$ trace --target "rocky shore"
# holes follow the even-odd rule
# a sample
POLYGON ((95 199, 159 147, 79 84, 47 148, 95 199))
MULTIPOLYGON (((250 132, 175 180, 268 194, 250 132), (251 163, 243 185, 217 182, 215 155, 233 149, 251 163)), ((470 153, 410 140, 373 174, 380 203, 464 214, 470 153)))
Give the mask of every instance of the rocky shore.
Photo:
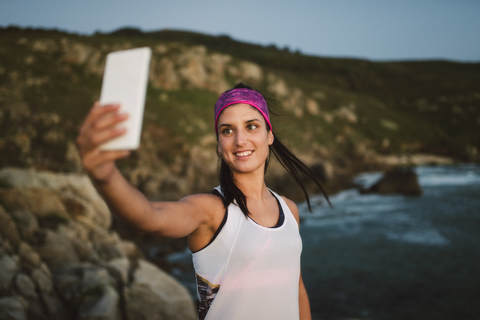
MULTIPOLYGON (((186 244, 183 240, 160 239, 151 235, 142 236, 112 217, 108 208, 95 189, 86 175, 70 173, 66 174, 9 167, 4 167, 0 173, 0 319, 119 319, 123 320, 142 319, 196 319, 194 303, 187 290, 168 274, 169 266, 165 261, 165 254, 184 249, 186 244), (151 246, 158 248, 152 255, 151 246)), ((416 155, 384 156, 363 154, 363 162, 346 161, 343 169, 334 163, 304 159, 330 192, 352 186, 352 175, 362 168, 376 170, 399 166, 453 164, 453 159, 428 155, 416 155)), ((273 164, 268 180, 282 193, 287 178, 281 174, 282 169, 273 164)), ((296 197, 297 193, 290 191, 290 196, 296 197)))
POLYGON ((123 320, 152 319, 197 319, 194 304, 186 289, 165 272, 143 258, 141 252, 134 243, 123 240, 111 228, 111 213, 86 176, 73 174, 58 174, 11 168, 3 168, 0 172, 0 319, 97 319, 119 319, 123 320))

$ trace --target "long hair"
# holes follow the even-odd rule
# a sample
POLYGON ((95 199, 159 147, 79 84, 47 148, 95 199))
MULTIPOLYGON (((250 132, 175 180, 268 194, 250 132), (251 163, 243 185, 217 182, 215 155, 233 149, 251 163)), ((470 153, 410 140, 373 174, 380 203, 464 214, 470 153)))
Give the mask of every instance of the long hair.
MULTIPOLYGON (((306 179, 311 181, 319 187, 331 207, 331 205, 328 196, 321 185, 320 182, 309 168, 300 160, 275 136, 273 143, 269 147, 269 154, 266 160, 265 167, 265 174, 272 154, 299 185, 303 191, 308 207, 311 213, 311 207, 308 193, 304 184, 302 181, 306 179)), ((218 178, 224 195, 222 199, 224 206, 227 207, 232 203, 237 204, 246 217, 249 213, 245 196, 235 183, 232 171, 223 158, 220 158, 220 168, 218 178)), ((240 88, 245 88, 253 90, 252 88, 239 82, 233 89, 240 88)))

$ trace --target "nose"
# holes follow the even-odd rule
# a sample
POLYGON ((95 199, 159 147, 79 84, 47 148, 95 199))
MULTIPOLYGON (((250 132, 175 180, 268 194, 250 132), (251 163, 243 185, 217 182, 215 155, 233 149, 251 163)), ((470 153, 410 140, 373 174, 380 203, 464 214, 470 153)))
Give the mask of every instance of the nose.
POLYGON ((235 142, 236 146, 243 146, 247 143, 245 134, 241 131, 238 131, 236 135, 236 137, 235 142))

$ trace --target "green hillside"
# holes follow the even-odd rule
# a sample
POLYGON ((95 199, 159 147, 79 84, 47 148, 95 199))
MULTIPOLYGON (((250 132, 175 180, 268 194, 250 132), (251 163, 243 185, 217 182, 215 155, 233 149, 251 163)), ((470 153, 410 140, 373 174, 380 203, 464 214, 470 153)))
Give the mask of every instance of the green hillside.
POLYGON ((480 140, 480 64, 437 61, 374 62, 363 60, 314 57, 288 50, 239 42, 225 36, 212 36, 194 33, 168 30, 145 33, 135 29, 122 29, 109 34, 83 36, 52 30, 34 30, 9 27, 0 30, 0 166, 32 167, 57 171, 80 171, 74 141, 81 121, 99 95, 105 57, 108 52, 147 45, 153 49, 152 64, 146 106, 142 148, 119 165, 132 182, 151 195, 173 188, 179 194, 204 190, 215 181, 216 165, 212 110, 219 93, 242 81, 277 99, 273 130, 311 165, 322 164, 321 174, 328 183, 328 162, 339 178, 344 170, 352 171, 368 168, 367 160, 378 155, 424 153, 449 156, 462 161, 478 161, 480 140))

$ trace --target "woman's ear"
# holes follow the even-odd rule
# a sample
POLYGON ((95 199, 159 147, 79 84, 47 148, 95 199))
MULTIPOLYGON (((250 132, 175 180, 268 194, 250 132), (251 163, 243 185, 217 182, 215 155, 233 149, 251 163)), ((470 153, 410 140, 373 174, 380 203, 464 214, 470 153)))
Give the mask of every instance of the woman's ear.
POLYGON ((268 132, 268 145, 272 145, 274 141, 274 136, 271 130, 269 131, 268 132))

